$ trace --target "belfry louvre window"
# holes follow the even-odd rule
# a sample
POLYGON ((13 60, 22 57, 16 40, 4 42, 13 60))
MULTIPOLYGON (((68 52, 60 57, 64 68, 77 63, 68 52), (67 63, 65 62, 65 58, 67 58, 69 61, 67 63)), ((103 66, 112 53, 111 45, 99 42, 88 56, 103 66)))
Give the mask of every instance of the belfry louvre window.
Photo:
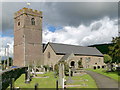
POLYGON ((18 26, 20 26, 20 22, 18 22, 18 26))
POLYGON ((33 17, 31 20, 31 24, 34 25, 35 25, 35 19, 33 17))

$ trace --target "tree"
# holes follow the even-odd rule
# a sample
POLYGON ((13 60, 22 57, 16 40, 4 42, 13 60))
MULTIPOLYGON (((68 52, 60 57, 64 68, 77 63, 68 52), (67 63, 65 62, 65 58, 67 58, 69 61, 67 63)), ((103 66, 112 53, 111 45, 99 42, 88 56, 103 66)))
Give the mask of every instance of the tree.
POLYGON ((112 60, 111 56, 107 55, 109 54, 104 54, 104 63, 108 64, 107 65, 107 71, 113 71, 112 66, 112 62, 111 64, 112 60))
POLYGON ((104 54, 104 63, 107 63, 105 64, 110 63, 112 62, 112 58, 107 54, 104 54))
POLYGON ((49 65, 45 65, 43 66, 45 69, 45 71, 50 70, 50 69, 49 65))
POLYGON ((59 73, 59 65, 57 64, 55 64, 54 69, 56 73, 57 76, 59 73))
POLYGON ((113 62, 120 63, 120 37, 115 37, 117 38, 113 38, 112 43, 113 41, 114 45, 109 47, 109 51, 110 49, 109 54, 112 58, 112 62, 115 63, 113 62))
MULTIPOLYGON (((68 75, 69 71, 69 66, 66 61, 65 63, 64 61, 64 71, 65 75, 68 75)), ((59 64, 61 63, 57 63, 56 65, 55 63, 54 69, 56 73, 57 76, 59 73, 59 64)))
POLYGON ((83 68, 82 61, 83 60, 79 60, 78 62, 78 66, 79 68, 83 68))
POLYGON ((66 61, 65 63, 64 61, 64 71, 65 75, 70 75, 68 74, 69 72, 69 66, 66 61))

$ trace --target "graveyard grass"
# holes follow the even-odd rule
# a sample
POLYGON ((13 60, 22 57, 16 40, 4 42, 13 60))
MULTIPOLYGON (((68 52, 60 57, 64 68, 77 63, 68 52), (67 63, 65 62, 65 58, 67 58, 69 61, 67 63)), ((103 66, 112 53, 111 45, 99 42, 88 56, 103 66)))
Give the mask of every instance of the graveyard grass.
POLYGON ((34 86, 37 82, 38 84, 38 88, 55 88, 56 86, 56 82, 57 78, 54 78, 54 73, 53 72, 49 72, 49 73, 42 74, 38 74, 37 77, 43 77, 48 76, 48 78, 32 78, 32 81, 28 84, 24 83, 25 81, 25 75, 23 75, 25 74, 21 75, 21 77, 17 79, 15 83, 15 87, 26 88, 34 88, 34 86))
MULTIPOLYGON (((49 72, 45 74, 39 74, 36 76, 41 77, 48 76, 48 78, 33 78, 31 82, 28 84, 24 83, 25 81, 24 77, 25 78, 24 74, 23 74, 16 80, 14 85, 16 86, 14 87, 27 88, 34 88, 34 86, 37 82, 38 84, 38 88, 56 88, 56 80, 59 78, 55 78, 55 76, 54 72, 49 72)), ((92 77, 87 74, 86 74, 82 76, 76 76, 72 77, 72 81, 73 80, 75 81, 70 85, 82 85, 78 87, 69 87, 72 88, 97 88, 95 81, 91 78, 92 77), (80 81, 83 80, 86 79, 89 81, 80 81), (83 86, 83 84, 86 84, 88 86, 83 86)), ((69 77, 65 77, 66 79, 69 77)), ((71 84, 66 84, 69 85, 71 84)))
POLYGON ((106 70, 104 69, 94 69, 96 70, 92 69, 86 69, 100 74, 101 74, 111 78, 115 80, 120 82, 120 75, 119 77, 118 72, 106 72, 106 70))
MULTIPOLYGON (((74 76, 70 78, 73 80, 73 83, 67 84, 68 85, 81 85, 78 87, 69 87, 72 88, 97 88, 97 86, 95 82, 91 76, 87 74, 85 74, 81 76, 74 76)), ((68 78, 70 77, 66 77, 66 81, 68 78)))

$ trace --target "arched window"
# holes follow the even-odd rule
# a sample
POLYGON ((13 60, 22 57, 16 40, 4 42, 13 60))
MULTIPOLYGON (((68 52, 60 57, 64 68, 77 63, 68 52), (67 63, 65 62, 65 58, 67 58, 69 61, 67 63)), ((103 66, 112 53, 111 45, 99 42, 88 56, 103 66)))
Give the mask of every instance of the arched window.
POLYGON ((34 25, 35 25, 35 19, 33 17, 31 20, 31 24, 34 25))
POLYGON ((48 52, 48 58, 50 58, 50 52, 48 52))

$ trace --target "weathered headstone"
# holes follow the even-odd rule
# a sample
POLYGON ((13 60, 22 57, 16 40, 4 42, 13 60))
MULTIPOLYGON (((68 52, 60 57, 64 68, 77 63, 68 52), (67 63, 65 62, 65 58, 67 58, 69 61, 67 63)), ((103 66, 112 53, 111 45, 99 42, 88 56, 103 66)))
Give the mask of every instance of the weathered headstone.
POLYGON ((66 82, 67 83, 71 84, 72 82, 73 84, 73 81, 71 77, 72 76, 71 71, 72 73, 71 68, 70 66, 69 71, 69 77, 66 82))
POLYGON ((112 67, 110 63, 108 63, 107 66, 107 71, 111 71, 112 67))
POLYGON ((59 81, 60 87, 61 85, 63 89, 64 87, 64 65, 65 64, 61 63, 59 65, 59 81))
POLYGON ((10 86, 10 90, 14 90, 15 86, 14 85, 14 81, 15 81, 13 77, 11 80, 10 86))
POLYGON ((69 78, 71 75, 71 69, 69 67, 69 78))
POLYGON ((74 82, 71 77, 70 75, 69 77, 66 82, 66 83, 70 84, 74 83, 74 82))
MULTIPOLYGON (((64 62, 71 59, 74 55, 73 53, 68 53, 64 55, 59 61, 59 85, 63 87, 61 88, 64 89, 64 80, 65 82, 64 75, 64 62)), ((70 76, 70 73, 69 74, 70 76)))
POLYGON ((34 87, 35 87, 35 90, 38 90, 38 83, 36 83, 34 87))
POLYGON ((58 90, 58 80, 56 80, 56 90, 58 90))
POLYGON ((59 85, 61 85, 61 81, 62 77, 61 72, 61 63, 59 66, 59 85))
POLYGON ((28 65, 28 69, 26 73, 26 79, 25 83, 30 83, 30 77, 31 79, 30 74, 30 67, 28 65))

